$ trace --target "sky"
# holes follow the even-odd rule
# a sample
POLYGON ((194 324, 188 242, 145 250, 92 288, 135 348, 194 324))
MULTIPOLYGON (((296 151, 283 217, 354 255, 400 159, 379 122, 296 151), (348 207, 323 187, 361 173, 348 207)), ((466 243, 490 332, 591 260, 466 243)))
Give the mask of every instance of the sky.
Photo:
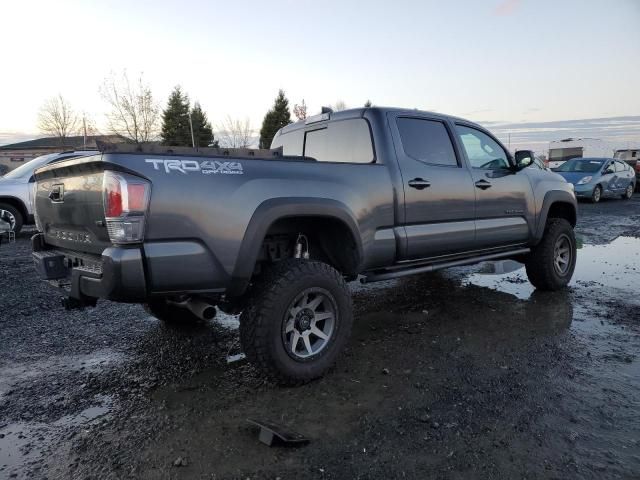
POLYGON ((550 138, 535 138, 539 142, 557 139, 557 134, 572 131, 548 129, 543 125, 553 122, 635 116, 634 128, 618 137, 621 141, 640 140, 640 0, 467 0, 325 1, 289 0, 256 1, 158 0, 83 0, 3 0, 0 34, 0 144, 38 135, 37 114, 45 99, 60 94, 105 131, 105 107, 98 90, 106 76, 126 70, 130 78, 142 75, 163 107, 173 86, 178 85, 203 107, 216 127, 226 116, 249 119, 256 130, 281 87, 293 105, 304 99, 311 113, 340 100, 353 107, 362 105, 369 99, 376 105, 416 108, 461 116, 491 126, 516 130, 523 123, 548 133, 550 138))

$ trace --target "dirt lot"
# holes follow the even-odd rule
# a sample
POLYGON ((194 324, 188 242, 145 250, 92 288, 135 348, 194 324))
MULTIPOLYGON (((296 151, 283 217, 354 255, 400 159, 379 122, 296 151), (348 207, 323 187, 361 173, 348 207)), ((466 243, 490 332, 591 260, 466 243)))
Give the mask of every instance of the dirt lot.
POLYGON ((67 313, 59 307, 59 294, 37 279, 30 260, 28 234, 23 234, 14 245, 0 245, 0 478, 353 478, 640 478, 640 195, 629 201, 606 201, 597 206, 581 204, 578 231, 581 246, 575 278, 567 291, 549 294, 533 291, 520 270, 505 262, 365 286, 352 284, 356 314, 352 344, 333 371, 323 379, 299 388, 282 388, 263 382, 252 367, 243 361, 228 362, 239 350, 235 318, 223 316, 218 322, 186 330, 167 328, 138 307, 101 302, 96 309, 67 313), (246 422, 246 418, 271 419, 309 436, 310 445, 296 449, 270 448, 258 442, 256 430, 246 422))

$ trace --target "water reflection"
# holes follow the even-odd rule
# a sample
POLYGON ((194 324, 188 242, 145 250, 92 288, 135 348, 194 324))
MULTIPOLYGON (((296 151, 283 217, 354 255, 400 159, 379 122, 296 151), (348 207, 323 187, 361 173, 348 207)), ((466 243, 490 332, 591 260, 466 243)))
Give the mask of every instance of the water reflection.
MULTIPOLYGON (((619 237, 609 244, 603 245, 584 245, 578 251, 576 268, 570 285, 602 285, 612 288, 635 291, 640 277, 640 238, 630 237, 619 237)), ((529 299, 535 290, 528 280, 522 264, 509 260, 495 262, 487 262, 480 265, 477 271, 466 278, 463 283, 496 289, 513 295, 521 299, 529 299)))

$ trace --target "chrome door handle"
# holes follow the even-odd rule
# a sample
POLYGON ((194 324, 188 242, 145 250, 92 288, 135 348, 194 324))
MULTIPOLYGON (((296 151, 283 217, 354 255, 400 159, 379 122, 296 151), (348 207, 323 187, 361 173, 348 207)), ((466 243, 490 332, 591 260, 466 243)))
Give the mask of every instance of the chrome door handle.
POLYGON ((430 182, 421 178, 416 178, 409 181, 408 184, 411 187, 420 190, 427 188, 431 186, 430 182))
POLYGON ((476 182, 475 181, 475 186, 480 189, 485 190, 491 187, 492 186, 491 183, 483 179, 476 182))

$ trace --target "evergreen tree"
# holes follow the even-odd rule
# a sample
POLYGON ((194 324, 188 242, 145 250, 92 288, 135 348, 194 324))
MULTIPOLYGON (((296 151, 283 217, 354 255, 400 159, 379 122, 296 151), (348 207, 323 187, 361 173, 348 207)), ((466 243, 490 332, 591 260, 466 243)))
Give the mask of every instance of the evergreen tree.
POLYGON ((218 142, 214 140, 214 137, 211 125, 206 114, 202 109, 199 103, 195 102, 192 110, 191 111, 191 118, 193 127, 195 146, 199 148, 211 146, 218 146, 218 142))
POLYGON ((368 108, 372 107, 372 102, 369 100, 368 99, 364 105, 364 107, 368 108))
POLYGON ((291 123, 291 115, 289 109, 288 101, 283 90, 279 90, 278 96, 276 97, 273 108, 268 111, 264 118, 260 133, 260 139, 259 144, 260 148, 270 148, 271 143, 277 131, 281 128, 291 123))
POLYGON ((189 111, 190 109, 188 96, 183 93, 180 86, 176 86, 170 96, 168 101, 167 108, 163 111, 161 135, 163 145, 174 146, 192 146, 189 121, 189 111))

